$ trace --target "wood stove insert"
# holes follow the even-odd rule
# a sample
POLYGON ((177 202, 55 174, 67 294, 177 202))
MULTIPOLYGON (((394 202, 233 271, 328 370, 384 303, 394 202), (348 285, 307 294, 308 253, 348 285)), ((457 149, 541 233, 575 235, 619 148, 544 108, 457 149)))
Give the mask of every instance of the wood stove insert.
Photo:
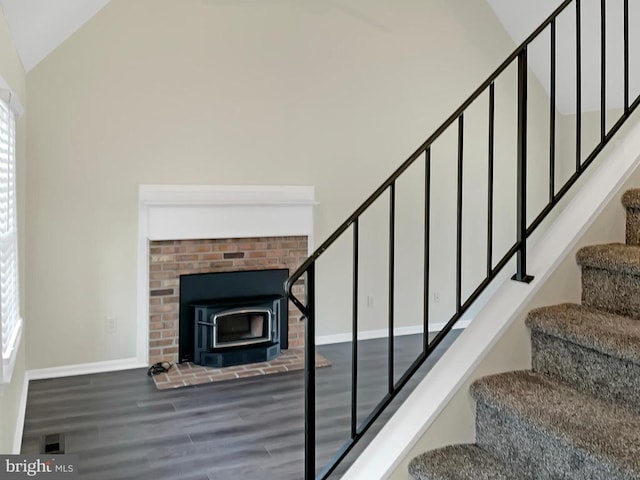
POLYGON ((289 274, 288 269, 271 269, 184 275, 180 275, 179 352, 179 361, 215 367, 219 367, 267 361, 276 357, 282 349, 288 349, 288 302, 284 294, 284 283, 289 274))
POLYGON ((268 361, 276 357, 280 352, 280 333, 279 324, 281 295, 270 295, 268 296, 246 297, 223 299, 210 303, 192 305, 195 325, 194 352, 194 363, 205 366, 222 367, 240 364, 268 361))

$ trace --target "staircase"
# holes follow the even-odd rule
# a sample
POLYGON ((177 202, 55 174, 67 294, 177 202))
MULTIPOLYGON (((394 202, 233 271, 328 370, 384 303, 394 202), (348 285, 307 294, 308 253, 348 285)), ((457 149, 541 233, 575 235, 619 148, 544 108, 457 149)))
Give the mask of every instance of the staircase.
POLYGON ((450 446, 425 453, 412 460, 408 470, 415 480, 514 479, 640 479, 640 321, 640 190, 630 190, 622 198, 627 211, 626 243, 584 247, 577 253, 577 262, 582 268, 582 305, 564 304, 541 308, 529 313, 526 323, 531 330, 533 370, 503 373, 477 380, 470 389, 476 403, 476 444, 450 446))
MULTIPOLYGON (((621 4, 604 0, 587 8, 587 20, 583 19, 583 0, 564 0, 424 143, 404 162, 314 251, 285 283, 286 294, 305 319, 305 480, 328 480, 470 308, 515 265, 513 280, 526 284, 534 280, 527 267, 528 241, 569 192, 639 107, 640 96, 630 74, 638 69, 637 49, 629 34, 640 21, 640 15, 624 0, 621 4), (332 298, 341 298, 352 307, 342 318, 343 326, 351 331, 352 354, 348 408, 350 412, 350 434, 325 465, 318 464, 316 417, 325 414, 316 403, 315 336, 317 324, 333 307, 332 298), (396 372, 395 360, 398 294, 416 279, 395 263, 402 244, 395 202, 407 177, 415 178, 416 199, 424 192, 423 206, 416 202, 415 233, 422 256, 422 298, 414 297, 421 315, 422 349, 408 368, 396 372), (358 343, 363 317, 360 307, 364 293, 361 277, 369 275, 370 262, 388 273, 379 286, 387 291, 387 369, 379 371, 379 381, 387 392, 367 414, 359 414, 358 343), (541 104, 530 110, 529 87, 531 73, 529 53, 538 38, 548 43, 549 101, 548 133, 528 134, 541 104), (563 130, 557 125, 557 87, 565 88, 566 72, 560 65, 575 67, 575 150, 556 159, 563 130), (386 208, 388 218, 376 217, 376 237, 388 243, 388 255, 377 256, 375 263, 361 253, 367 236, 360 233, 360 220, 377 208, 386 208), (583 57, 600 64, 599 95, 583 95, 583 57), (516 149, 508 156, 515 197, 501 198, 496 187, 507 173, 499 154, 509 140, 516 149), (428 307, 435 284, 448 286, 451 307, 446 315, 436 314, 428 307), (593 125, 583 122, 583 105, 599 100, 598 137, 584 143, 593 125), (330 249, 345 261, 328 275, 316 275, 316 265, 330 249), (473 116, 486 114, 479 139, 486 135, 486 153, 469 144, 469 132, 474 131, 473 116), (496 117, 496 104, 511 104, 517 117, 506 122, 496 117), (444 180, 436 175, 445 170, 454 189, 445 195, 431 185, 444 180), (549 152, 530 155, 529 143, 547 136, 549 152), (621 77, 613 78, 608 45, 617 48, 621 77), (465 230, 480 234, 474 252, 465 251, 465 230), (513 217, 514 235, 497 234, 496 224, 513 217), (617 119, 608 118, 615 107, 608 88, 612 85, 622 99, 617 119), (469 181, 470 174, 486 168, 486 198, 482 198, 482 175, 469 181), (445 267, 432 261, 451 248, 451 260, 445 267), (487 262, 485 271, 474 274, 471 261, 487 262), (568 38, 575 39, 575 51, 561 47, 568 38), (299 298, 294 292, 295 285, 304 285, 305 298, 299 298), (617 28, 607 33, 608 18, 617 21, 617 28), (446 240, 431 233, 445 230, 451 234, 446 240), (501 92, 501 82, 510 82, 513 88, 501 92), (486 219, 485 235, 472 218, 482 223, 486 219), (431 215, 436 209, 456 215, 431 215), (428 331, 437 323, 437 333, 431 338, 428 331)), ((532 312, 528 321, 534 335, 534 371, 504 374, 476 382, 471 391, 477 401, 477 445, 452 447, 422 455, 410 465, 415 479, 448 478, 640 478, 640 427, 640 419, 631 414, 640 361, 640 330, 630 318, 640 317, 640 192, 634 191, 624 196, 629 212, 628 244, 584 248, 577 257, 583 268, 584 306, 564 305, 532 312)))

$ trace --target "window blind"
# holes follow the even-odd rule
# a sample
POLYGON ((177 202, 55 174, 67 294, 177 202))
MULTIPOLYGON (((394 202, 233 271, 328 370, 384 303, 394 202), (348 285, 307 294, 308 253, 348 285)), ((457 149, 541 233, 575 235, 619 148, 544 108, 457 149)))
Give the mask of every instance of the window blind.
POLYGON ((20 328, 18 274, 17 229, 16 194, 15 165, 15 118, 7 103, 0 101, 0 319, 2 327, 2 357, 5 361, 11 356, 20 328))

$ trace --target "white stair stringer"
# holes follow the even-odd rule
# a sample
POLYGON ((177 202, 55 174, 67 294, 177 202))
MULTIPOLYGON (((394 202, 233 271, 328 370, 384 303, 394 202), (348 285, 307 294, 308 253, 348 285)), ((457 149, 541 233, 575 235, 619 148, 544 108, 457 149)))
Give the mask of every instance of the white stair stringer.
MULTIPOLYGON (((621 189, 640 164, 640 123, 630 119, 633 124, 625 133, 619 132, 619 139, 598 165, 594 165, 582 185, 563 210, 529 250, 527 273, 536 277, 529 285, 507 280, 497 290, 458 339, 446 352, 356 460, 343 476, 342 480, 389 479, 401 464, 408 462, 410 456, 436 446, 433 440, 427 448, 422 448, 423 436, 461 388, 480 376, 509 370, 531 368, 530 351, 524 351, 517 355, 511 355, 498 367, 480 369, 482 362, 514 323, 523 319, 530 302, 556 268, 574 249, 587 229, 621 189)), ((469 418, 468 432, 473 432, 473 416, 467 413, 460 414, 469 418)), ((475 438, 457 438, 459 442, 473 442, 475 438)), ((441 445, 452 443, 451 438, 442 439, 441 445)), ((401 475, 393 478, 409 478, 405 470, 401 475)), ((528 336, 527 330, 522 326, 522 336, 528 336)), ((472 411, 472 402, 469 398, 468 411, 472 411)))

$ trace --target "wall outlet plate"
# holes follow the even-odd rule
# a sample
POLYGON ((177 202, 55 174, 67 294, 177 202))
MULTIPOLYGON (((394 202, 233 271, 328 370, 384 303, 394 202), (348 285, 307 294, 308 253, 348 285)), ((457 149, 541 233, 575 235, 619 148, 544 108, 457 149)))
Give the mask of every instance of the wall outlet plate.
POLYGON ((108 333, 115 333, 117 330, 117 317, 113 316, 107 316, 106 318, 105 327, 105 331, 108 333))

